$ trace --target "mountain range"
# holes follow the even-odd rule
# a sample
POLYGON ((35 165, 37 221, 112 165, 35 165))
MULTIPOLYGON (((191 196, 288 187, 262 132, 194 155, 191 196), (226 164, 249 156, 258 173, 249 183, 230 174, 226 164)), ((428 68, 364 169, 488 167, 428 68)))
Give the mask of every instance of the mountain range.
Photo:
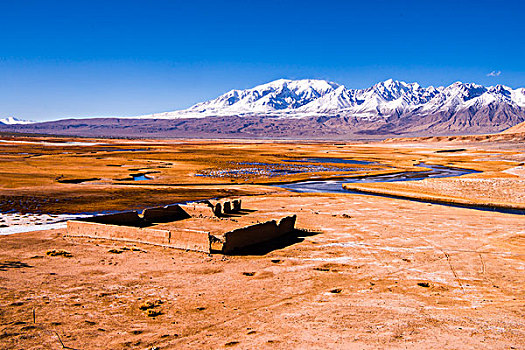
POLYGON ((346 139, 381 138, 395 136, 423 136, 492 133, 501 131, 525 121, 525 88, 514 89, 501 85, 486 87, 477 84, 457 82, 445 87, 423 87, 417 83, 407 83, 390 79, 365 89, 351 89, 333 82, 312 79, 296 80, 281 79, 246 90, 232 90, 212 100, 196 104, 188 109, 126 118, 69 119, 51 122, 0 127, 18 131, 90 136, 226 137, 257 138, 323 138, 346 139))
POLYGON ((407 83, 390 79, 366 89, 347 89, 345 86, 323 80, 289 80, 281 79, 246 90, 232 90, 213 100, 200 103, 184 110, 148 115, 140 118, 201 118, 211 116, 254 116, 279 116, 285 118, 297 118, 338 114, 369 120, 386 119, 412 113, 426 114, 446 111, 452 114, 468 109, 477 110, 486 106, 503 104, 515 108, 525 108, 525 88, 514 90, 506 86, 484 87, 480 85, 457 82, 447 87, 423 87, 416 83, 407 83))

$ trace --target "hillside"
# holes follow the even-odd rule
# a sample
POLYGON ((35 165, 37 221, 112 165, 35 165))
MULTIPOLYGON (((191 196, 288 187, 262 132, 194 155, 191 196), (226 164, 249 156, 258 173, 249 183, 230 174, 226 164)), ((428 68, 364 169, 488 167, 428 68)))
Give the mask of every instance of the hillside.
POLYGON ((521 123, 516 125, 510 128, 503 131, 502 133, 508 134, 517 133, 525 133, 525 122, 523 122, 521 123))

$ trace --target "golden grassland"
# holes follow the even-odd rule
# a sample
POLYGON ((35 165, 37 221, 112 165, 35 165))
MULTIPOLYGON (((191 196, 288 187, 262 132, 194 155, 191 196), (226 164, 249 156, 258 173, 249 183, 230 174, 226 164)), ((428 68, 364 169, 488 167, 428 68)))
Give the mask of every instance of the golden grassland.
POLYGON ((491 180, 463 178, 464 179, 426 179, 420 182, 395 183, 353 184, 344 184, 343 187, 348 190, 364 193, 382 195, 392 196, 400 198, 420 200, 436 203, 465 205, 466 206, 480 206, 488 208, 501 208, 525 210, 525 181, 521 180, 499 179, 489 179, 491 180))
POLYGON ((300 236, 263 245, 241 255, 211 255, 148 245, 128 246, 124 242, 65 237, 66 229, 0 235, 0 348, 46 349, 55 348, 96 349, 130 349, 305 348, 378 349, 389 348, 428 349, 518 348, 525 343, 523 272, 525 257, 524 216, 358 194, 293 193, 267 184, 311 178, 332 178, 342 175, 337 172, 317 172, 271 177, 261 173, 232 177, 195 177, 198 172, 232 170, 243 166, 243 162, 279 163, 284 159, 320 157, 373 161, 379 164, 352 165, 346 176, 426 170, 417 164, 437 164, 481 171, 463 177, 400 183, 366 184, 408 196, 451 197, 455 200, 481 199, 515 206, 522 204, 524 142, 460 140, 403 140, 378 143, 350 143, 189 140, 126 140, 7 137, 0 144, 0 210, 35 211, 61 213, 132 209, 211 197, 240 196, 244 207, 271 217, 296 214, 300 236), (133 173, 153 177, 148 181, 131 181, 133 173))
MULTIPOLYGON (((482 173, 468 175, 468 178, 506 178, 501 186, 522 190, 520 176, 505 171, 520 166, 524 162, 522 150, 496 149, 484 145, 459 149, 452 144, 366 143, 189 140, 129 140, 17 137, 9 136, 0 145, 0 201, 3 209, 36 210, 43 212, 86 212, 129 209, 196 199, 274 192, 279 190, 264 185, 313 179, 332 179, 344 176, 361 176, 409 171, 424 171, 426 168, 415 166, 421 163, 443 165, 477 170, 482 173), (196 174, 217 171, 225 171, 246 167, 246 163, 282 164, 284 159, 301 159, 314 157, 337 158, 374 162, 374 164, 352 164, 347 171, 308 172, 279 176, 270 176, 263 174, 244 174, 236 176, 209 177, 196 174), (147 175, 151 180, 133 181, 133 175, 147 175)), ((420 182, 398 183, 354 184, 347 186, 352 189, 379 193, 400 194, 404 196, 461 198, 472 200, 473 194, 466 185, 460 191, 452 187, 443 193, 443 187, 431 185, 441 181, 452 183, 450 179, 433 179, 420 182)), ((495 193, 490 200, 503 205, 521 204, 521 200, 503 193, 495 193)))

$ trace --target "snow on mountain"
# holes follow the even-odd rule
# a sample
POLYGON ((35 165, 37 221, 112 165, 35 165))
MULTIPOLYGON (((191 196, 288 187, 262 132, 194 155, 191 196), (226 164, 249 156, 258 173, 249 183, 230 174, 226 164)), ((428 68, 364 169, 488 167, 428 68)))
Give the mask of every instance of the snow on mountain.
POLYGON ((525 88, 517 88, 519 89, 511 90, 511 100, 515 102, 517 104, 522 107, 525 107, 525 88))
POLYGON ((369 120, 397 118, 411 114, 445 113, 449 115, 467 110, 471 113, 484 108, 492 108, 496 105, 504 105, 510 108, 525 109, 525 88, 514 89, 501 85, 486 87, 476 84, 457 82, 447 87, 423 87, 416 83, 407 83, 390 79, 366 89, 349 89, 336 83, 315 79, 293 80, 281 79, 246 90, 232 90, 215 99, 197 104, 185 110, 146 115, 135 118, 172 119, 203 118, 213 116, 268 116, 286 118, 297 118, 332 115, 351 116, 357 119, 369 120))
POLYGON ((281 79, 269 83, 257 86, 251 89, 241 90, 232 90, 221 96, 215 99, 197 104, 185 110, 148 115, 142 117, 159 118, 201 118, 209 116, 221 115, 266 114, 281 114, 296 110, 303 106, 316 100, 337 89, 340 85, 322 80, 291 80, 281 79))
POLYGON ((44 123, 7 125, 7 123, 22 122, 13 118, 0 122, 0 129, 9 131, 91 136, 137 136, 152 135, 156 137, 251 138, 343 139, 375 139, 384 137, 454 135, 498 133, 525 121, 525 88, 514 89, 501 85, 486 87, 477 84, 457 82, 445 87, 423 87, 416 83, 408 83, 389 79, 365 89, 351 89, 339 84, 322 80, 289 80, 281 79, 246 90, 232 90, 212 100, 200 103, 184 110, 127 118, 115 118, 67 119, 44 123))
POLYGON ((30 124, 35 123, 34 121, 24 120, 13 117, 8 117, 0 119, 0 124, 8 125, 21 124, 30 124))

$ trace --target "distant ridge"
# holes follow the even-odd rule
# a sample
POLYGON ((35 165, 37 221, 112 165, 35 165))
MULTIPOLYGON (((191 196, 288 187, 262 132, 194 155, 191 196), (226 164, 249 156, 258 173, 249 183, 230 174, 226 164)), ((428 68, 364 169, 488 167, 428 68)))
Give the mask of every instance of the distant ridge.
POLYGON ((514 89, 501 85, 486 87, 477 84, 457 82, 445 87, 423 87, 417 83, 408 83, 390 79, 376 84, 366 89, 349 89, 337 83, 316 79, 293 80, 281 79, 246 90, 232 90, 212 100, 199 103, 185 110, 151 114, 130 118, 106 118, 72 119, 26 125, 0 126, 0 130, 87 136, 246 138, 333 139, 376 139, 399 136, 426 136, 497 133, 525 121, 525 88, 514 89))

